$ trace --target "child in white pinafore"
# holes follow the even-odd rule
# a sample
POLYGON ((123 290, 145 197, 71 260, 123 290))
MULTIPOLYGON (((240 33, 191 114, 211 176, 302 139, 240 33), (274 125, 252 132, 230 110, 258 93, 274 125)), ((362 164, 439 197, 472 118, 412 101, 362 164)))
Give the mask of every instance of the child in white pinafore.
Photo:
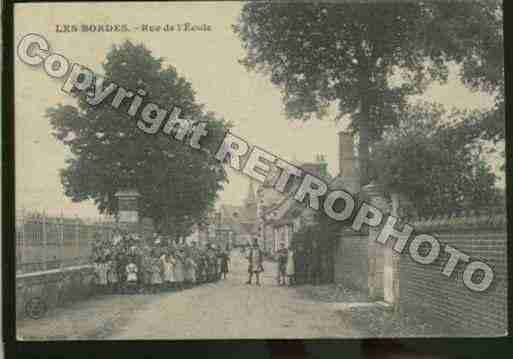
POLYGON ((196 275, 197 265, 193 258, 190 255, 186 257, 185 262, 185 279, 184 277, 187 286, 191 286, 195 284, 196 282, 196 275))
POLYGON ((126 267, 126 288, 129 293, 133 293, 137 292, 137 283, 138 285, 137 277, 138 269, 137 265, 133 262, 130 262, 126 267))
POLYGON ((166 286, 166 289, 171 289, 171 288, 175 281, 174 274, 174 258, 172 258, 169 254, 165 253, 161 256, 160 260, 163 276, 163 280, 166 286))
POLYGON ((99 261, 95 263, 94 268, 95 266, 95 271, 97 282, 99 292, 103 294, 107 292, 106 291, 108 283, 107 275, 108 269, 108 265, 103 256, 99 261))
POLYGON ((174 276, 176 281, 176 285, 177 289, 182 289, 183 287, 185 276, 184 259, 182 254, 179 250, 175 255, 176 263, 174 269, 174 276))

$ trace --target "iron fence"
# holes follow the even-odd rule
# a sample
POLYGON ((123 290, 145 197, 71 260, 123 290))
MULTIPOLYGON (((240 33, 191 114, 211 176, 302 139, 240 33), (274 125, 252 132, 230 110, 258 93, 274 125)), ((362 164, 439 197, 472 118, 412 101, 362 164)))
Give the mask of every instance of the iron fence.
POLYGON ((89 223, 79 218, 54 217, 48 216, 44 213, 31 213, 23 212, 16 215, 16 270, 18 274, 89 264, 92 252, 93 242, 96 238, 112 239, 115 226, 112 222, 103 222, 89 223))

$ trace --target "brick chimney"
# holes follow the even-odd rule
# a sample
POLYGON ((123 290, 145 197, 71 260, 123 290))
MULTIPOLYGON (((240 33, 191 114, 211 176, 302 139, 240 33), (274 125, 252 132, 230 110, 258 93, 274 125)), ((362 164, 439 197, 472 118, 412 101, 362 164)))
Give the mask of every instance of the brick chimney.
POLYGON ((354 178, 357 174, 357 161, 356 157, 354 153, 354 142, 353 135, 349 132, 343 131, 338 132, 339 140, 339 174, 344 178, 354 178))

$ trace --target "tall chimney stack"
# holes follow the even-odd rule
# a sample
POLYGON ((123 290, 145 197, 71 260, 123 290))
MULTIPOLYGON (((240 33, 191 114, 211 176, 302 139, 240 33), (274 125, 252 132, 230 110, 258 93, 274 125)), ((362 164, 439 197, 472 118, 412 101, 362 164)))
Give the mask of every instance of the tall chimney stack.
POLYGON ((354 177, 356 173, 356 169, 355 166, 357 165, 356 160, 354 153, 354 146, 353 135, 349 132, 343 131, 338 132, 339 138, 339 174, 344 178, 354 177))

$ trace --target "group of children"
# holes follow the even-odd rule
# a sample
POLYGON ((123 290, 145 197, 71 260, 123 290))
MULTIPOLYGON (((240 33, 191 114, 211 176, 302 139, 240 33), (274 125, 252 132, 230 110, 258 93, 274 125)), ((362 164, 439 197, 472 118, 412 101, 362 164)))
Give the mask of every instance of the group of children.
POLYGON ((187 288, 202 283, 217 281, 228 273, 229 249, 223 250, 212 245, 201 248, 194 243, 190 245, 184 244, 177 244, 173 241, 164 241, 158 236, 148 241, 141 240, 137 235, 125 234, 117 234, 112 239, 95 242, 93 257, 99 293, 153 293, 163 290, 177 290, 187 288))

